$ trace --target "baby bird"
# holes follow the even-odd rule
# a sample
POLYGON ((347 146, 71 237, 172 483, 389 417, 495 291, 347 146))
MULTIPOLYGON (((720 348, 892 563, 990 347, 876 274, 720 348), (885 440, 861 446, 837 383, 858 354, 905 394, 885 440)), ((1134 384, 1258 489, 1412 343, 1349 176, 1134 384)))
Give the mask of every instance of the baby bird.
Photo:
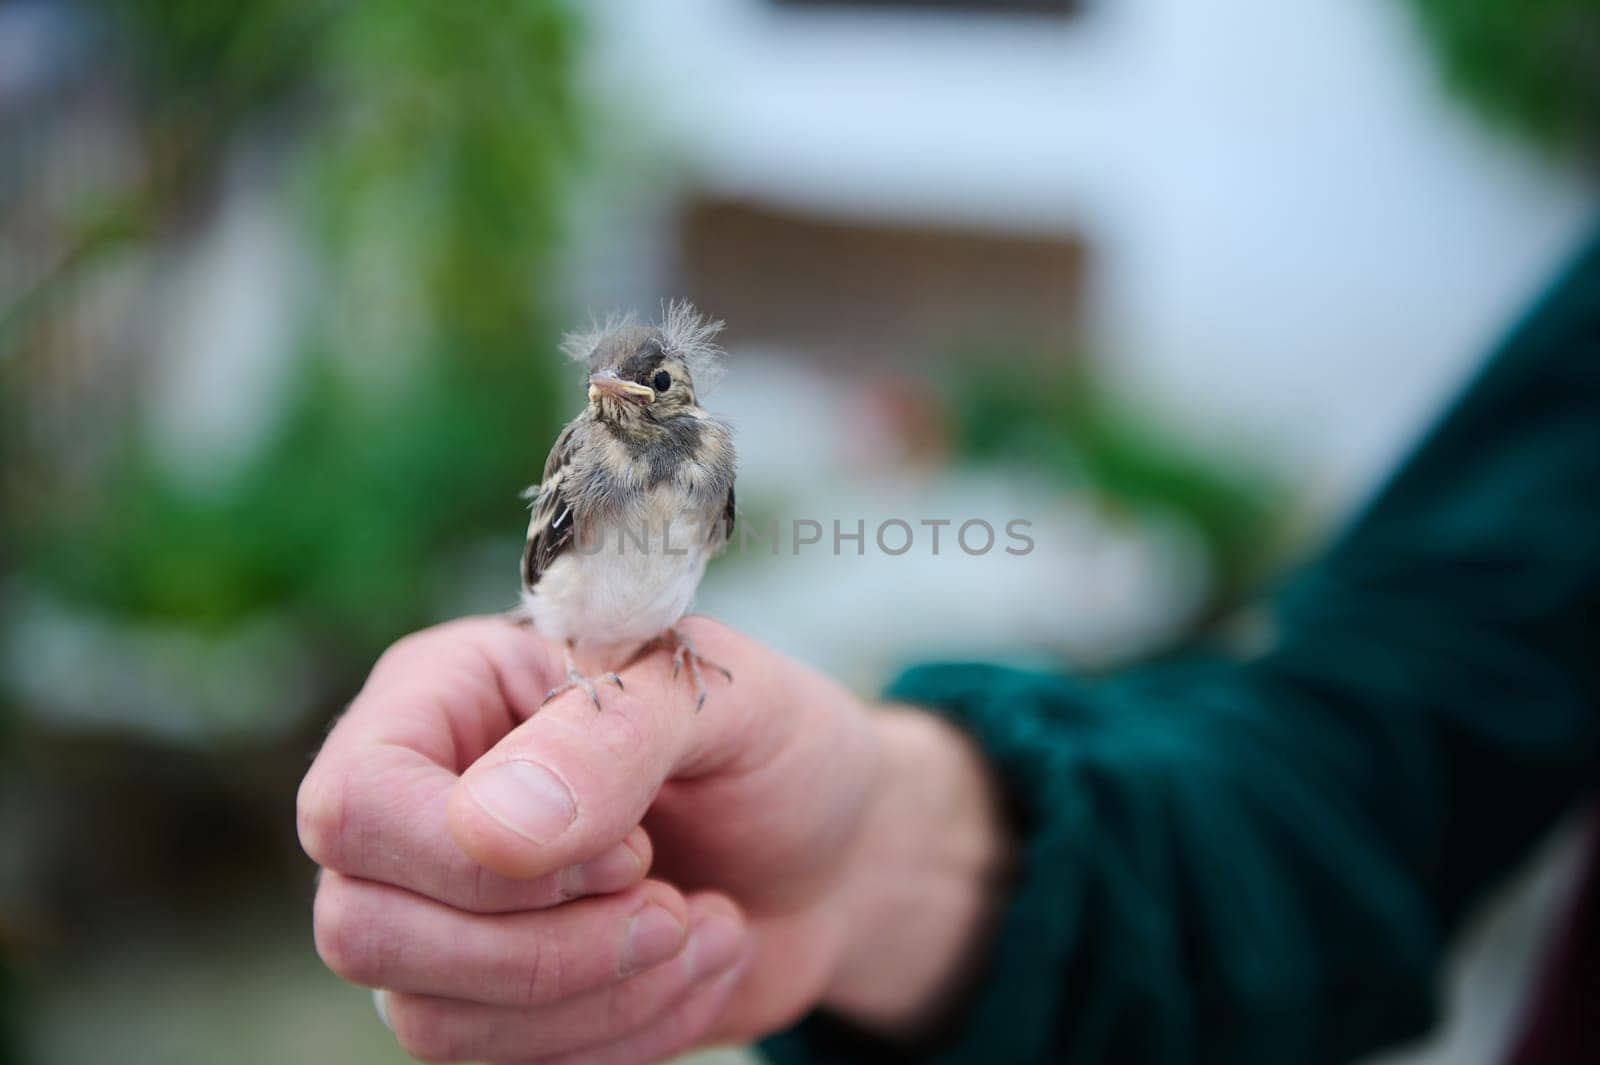
POLYGON ((522 613, 538 631, 564 646, 568 681, 547 694, 545 702, 576 687, 601 708, 594 681, 579 668, 580 662, 620 689, 624 686, 615 671, 658 646, 673 654, 675 676, 685 667, 696 688, 697 712, 707 698, 702 666, 732 674, 699 655, 677 624, 689 606, 710 557, 727 543, 735 522, 735 455, 730 427, 701 408, 695 387, 706 387, 719 374, 722 352, 714 341, 724 323, 705 319, 687 302, 668 304, 659 325, 636 325, 631 318, 613 319, 591 332, 569 335, 561 345, 568 356, 586 365, 588 406, 560 433, 548 457, 541 482, 525 494, 534 501, 522 564, 522 613))

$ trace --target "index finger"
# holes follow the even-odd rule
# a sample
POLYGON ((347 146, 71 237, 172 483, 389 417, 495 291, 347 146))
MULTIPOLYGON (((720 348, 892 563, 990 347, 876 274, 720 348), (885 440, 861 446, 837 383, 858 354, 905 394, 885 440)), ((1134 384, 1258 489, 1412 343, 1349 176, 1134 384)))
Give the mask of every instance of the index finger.
POLYGON ((405 638, 384 654, 349 709, 333 729, 301 785, 296 818, 303 848, 318 864, 352 876, 399 886, 463 909, 490 912, 541 907, 578 895, 617 891, 641 879, 649 865, 649 846, 641 832, 580 868, 556 870, 533 882, 495 876, 471 861, 449 834, 445 804, 460 772, 536 709, 548 683, 552 660, 547 646, 530 632, 500 619, 474 618, 445 624, 405 638))

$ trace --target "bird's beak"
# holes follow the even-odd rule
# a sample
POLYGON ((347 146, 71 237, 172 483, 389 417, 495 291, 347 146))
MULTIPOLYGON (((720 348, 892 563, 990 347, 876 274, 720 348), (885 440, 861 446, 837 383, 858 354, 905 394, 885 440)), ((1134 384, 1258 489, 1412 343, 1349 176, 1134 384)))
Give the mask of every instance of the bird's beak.
POLYGON ((592 375, 589 379, 588 398, 592 401, 596 401, 605 396, 641 404, 652 403, 655 397, 654 390, 646 386, 624 380, 611 371, 603 371, 592 375))

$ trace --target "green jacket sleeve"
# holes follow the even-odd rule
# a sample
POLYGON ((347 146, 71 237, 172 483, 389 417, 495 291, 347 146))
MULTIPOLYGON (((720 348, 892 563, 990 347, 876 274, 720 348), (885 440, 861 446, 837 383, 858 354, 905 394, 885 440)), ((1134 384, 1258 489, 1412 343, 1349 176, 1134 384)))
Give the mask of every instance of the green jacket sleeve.
MULTIPOLYGON (((1092 681, 974 664, 927 665, 902 676, 890 695, 944 712, 981 743, 1012 803, 1023 857, 977 993, 952 1036, 917 1056, 947 1062, 1230 1063, 1336 1062, 1419 1033, 1432 1020, 1440 952, 1465 913, 1600 775, 1600 241, 1596 242, 1506 341, 1468 391, 1349 530, 1277 600, 1274 647, 1249 661, 1191 658, 1092 681)), ((767 1044, 777 1060, 877 1060, 884 1051, 818 1017, 767 1044)))

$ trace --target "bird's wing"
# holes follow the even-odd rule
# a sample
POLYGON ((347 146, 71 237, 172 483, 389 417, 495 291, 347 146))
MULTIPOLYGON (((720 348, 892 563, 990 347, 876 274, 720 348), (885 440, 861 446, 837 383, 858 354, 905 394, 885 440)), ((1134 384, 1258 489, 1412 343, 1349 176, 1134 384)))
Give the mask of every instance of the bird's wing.
POLYGON ((575 424, 570 424, 559 435, 547 459, 541 482, 534 500, 522 564, 522 579, 525 590, 532 590, 549 564, 571 544, 575 529, 575 517, 565 489, 569 466, 574 449, 575 424))
POLYGON ((732 535, 735 525, 735 488, 730 484, 726 502, 722 517, 724 536, 725 541, 731 541, 732 535))

